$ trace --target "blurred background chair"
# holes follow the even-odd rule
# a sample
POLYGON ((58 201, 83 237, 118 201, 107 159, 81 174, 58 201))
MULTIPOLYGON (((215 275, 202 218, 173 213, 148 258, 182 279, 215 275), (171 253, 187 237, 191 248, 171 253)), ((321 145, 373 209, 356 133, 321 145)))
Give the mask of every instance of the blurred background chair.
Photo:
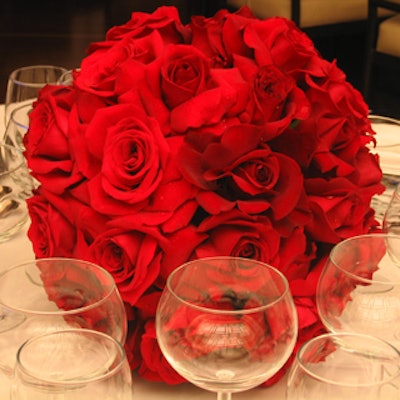
POLYGON ((368 9, 368 28, 366 53, 367 55, 365 68, 364 85, 363 91, 365 98, 369 99, 373 78, 378 71, 386 72, 393 75, 392 84, 400 86, 400 0, 369 0, 368 9), (384 10, 395 13, 393 15, 383 20, 379 19, 379 10, 384 10))
MULTIPOLYGON (((350 31, 365 30, 368 14, 368 0, 226 0, 227 5, 234 8, 238 8, 246 4, 258 18, 264 18, 278 16, 282 16, 291 19, 311 36, 318 35, 330 35, 335 30, 338 32, 344 29, 350 31)), ((380 12, 380 16, 389 15, 392 11, 384 10, 380 12)))

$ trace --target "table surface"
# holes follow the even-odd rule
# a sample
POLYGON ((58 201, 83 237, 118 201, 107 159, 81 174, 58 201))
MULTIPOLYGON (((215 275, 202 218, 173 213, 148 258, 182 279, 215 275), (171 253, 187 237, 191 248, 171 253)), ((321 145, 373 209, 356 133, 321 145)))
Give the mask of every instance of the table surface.
MULTIPOLYGON (((208 400, 217 399, 215 394, 195 387, 189 383, 175 386, 171 386, 161 383, 148 382, 134 375, 133 380, 133 386, 134 390, 133 399, 154 400, 186 400, 190 398, 192 400, 208 400)), ((7 241, 0 244, 0 272, 16 264, 33 259, 34 255, 31 244, 27 236, 28 222, 23 230, 7 241)), ((233 398, 239 400, 241 399, 264 400, 268 399, 281 400, 285 399, 285 386, 286 380, 283 379, 271 387, 260 387, 241 393, 234 394, 233 398)), ((0 135, 4 119, 4 106, 0 106, 0 135)), ((385 204, 388 198, 387 194, 383 196, 385 204)), ((2 397, 0 387, 0 399, 2 397)))

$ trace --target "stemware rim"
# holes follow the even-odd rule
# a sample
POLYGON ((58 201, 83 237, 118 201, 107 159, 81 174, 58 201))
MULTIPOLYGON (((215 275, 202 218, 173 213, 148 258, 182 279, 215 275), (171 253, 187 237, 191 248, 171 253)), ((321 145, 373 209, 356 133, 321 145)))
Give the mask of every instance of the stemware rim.
POLYGON ((400 235, 389 233, 382 232, 380 233, 370 233, 358 235, 345 239, 334 246, 331 251, 328 257, 328 262, 330 262, 339 270, 348 276, 356 279, 361 282, 366 283, 372 283, 372 282, 384 285, 389 285, 391 286, 396 285, 400 285, 400 281, 388 281, 377 279, 370 279, 351 272, 344 268, 336 261, 334 257, 336 252, 344 245, 350 242, 362 239, 375 238, 390 238, 396 240, 400 240, 400 235))
MULTIPOLYGON (((55 65, 47 64, 40 64, 36 65, 32 65, 24 66, 17 68, 12 71, 11 72, 9 76, 9 80, 17 84, 22 84, 30 86, 39 88, 43 87, 44 83, 40 83, 24 81, 21 80, 16 78, 16 76, 19 72, 24 71, 41 68, 39 69, 48 69, 50 68, 56 70, 60 70, 61 74, 62 74, 68 71, 69 70, 65 67, 55 65)), ((56 83, 57 81, 53 82, 56 83)))
POLYGON ((289 282, 288 281, 284 274, 275 267, 262 261, 243 257, 227 256, 212 256, 208 257, 204 257, 188 261, 182 264, 170 273, 167 279, 166 286, 170 294, 176 298, 181 303, 191 308, 210 314, 236 315, 253 314, 272 307, 286 297, 290 292, 289 282), (229 260, 227 259, 238 260, 242 260, 264 266, 275 273, 281 280, 283 287, 281 293, 274 298, 274 300, 262 305, 245 309, 225 310, 215 309, 190 302, 191 301, 186 300, 176 293, 174 289, 171 286, 171 282, 173 278, 178 272, 187 267, 202 261, 221 260, 229 260))
MULTIPOLYGON (((46 315, 50 316, 65 315, 72 315, 85 312, 95 308, 104 303, 116 292, 119 297, 119 294, 116 283, 113 277, 106 269, 95 263, 75 258, 53 257, 47 257, 43 258, 39 258, 26 261, 11 266, 0 273, 0 281, 7 273, 22 267, 39 262, 54 261, 65 261, 82 263, 89 266, 97 271, 99 271, 108 279, 110 283, 108 291, 106 291, 104 296, 91 304, 69 310, 56 310, 52 311, 40 310, 34 310, 24 307, 19 307, 9 304, 0 296, 0 306, 4 306, 11 310, 31 315, 46 315)), ((103 284, 102 288, 106 288, 103 284)))
POLYGON ((340 382, 332 379, 328 379, 313 371, 307 367, 301 357, 308 346, 318 341, 331 338, 350 337, 365 339, 377 342, 389 349, 390 348, 400 361, 400 350, 385 340, 373 335, 357 332, 328 332, 323 334, 316 336, 302 344, 299 348, 295 356, 297 365, 310 376, 314 379, 323 382, 337 386, 356 387, 371 387, 393 381, 395 379, 400 376, 400 364, 398 363, 396 374, 390 377, 375 382, 359 383, 361 382, 350 383, 340 382))
POLYGON ((74 328, 60 330, 42 333, 31 337, 21 344, 16 354, 16 363, 23 373, 33 378, 49 384, 56 384, 61 383, 65 386, 74 386, 82 381, 76 379, 72 379, 64 381, 53 380, 38 376, 30 371, 20 360, 21 352, 31 343, 49 336, 68 333, 75 333, 80 335, 89 334, 92 336, 102 337, 114 345, 118 350, 120 358, 119 362, 110 370, 105 374, 93 379, 89 379, 85 381, 86 383, 100 381, 114 375, 120 371, 127 359, 127 356, 123 346, 117 339, 103 332, 90 329, 74 328))
POLYGON ((379 121, 397 125, 400 125, 400 120, 396 118, 389 116, 378 114, 372 113, 368 115, 368 119, 369 119, 372 121, 379 120, 379 121))

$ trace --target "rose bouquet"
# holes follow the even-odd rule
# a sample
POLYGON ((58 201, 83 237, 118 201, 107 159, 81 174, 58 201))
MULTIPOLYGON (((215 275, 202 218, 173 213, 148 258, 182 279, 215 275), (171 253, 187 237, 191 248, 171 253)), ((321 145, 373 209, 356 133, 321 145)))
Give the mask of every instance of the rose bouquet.
POLYGON ((367 148, 375 139, 368 118, 368 108, 359 92, 350 85, 337 65, 322 58, 308 37, 291 22, 282 18, 257 20, 246 7, 233 14, 221 9, 213 18, 193 17, 189 24, 183 26, 175 7, 160 7, 153 14, 134 12, 127 24, 110 28, 103 42, 92 44, 79 69, 73 71, 73 85, 47 86, 42 90, 31 114, 30 127, 24 139, 28 164, 40 185, 29 203, 31 222, 28 234, 37 257, 64 256, 90 260, 104 267, 113 275, 126 305, 130 329, 126 347, 132 368, 146 379, 177 383, 183 381, 164 360, 156 341, 154 319, 157 302, 170 272, 183 263, 195 258, 219 255, 240 256, 260 260, 279 268, 288 278, 299 316, 299 344, 323 330, 315 305, 315 289, 320 269, 332 245, 345 238, 367 232, 377 224, 370 204, 372 196, 383 191, 378 159, 367 148))

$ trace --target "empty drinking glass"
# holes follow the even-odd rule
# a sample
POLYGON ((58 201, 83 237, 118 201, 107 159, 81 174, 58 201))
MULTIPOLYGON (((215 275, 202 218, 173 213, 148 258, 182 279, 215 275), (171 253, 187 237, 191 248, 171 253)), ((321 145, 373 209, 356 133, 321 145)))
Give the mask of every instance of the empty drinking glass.
POLYGON ((7 125, 9 118, 13 109, 24 104, 33 102, 38 96, 39 91, 47 84, 57 84, 59 79, 68 69, 59 66, 47 65, 33 65, 19 68, 11 72, 9 76, 6 92, 5 101, 5 127, 7 125))
POLYGON ((231 400, 231 393, 241 392, 252 388, 267 380, 277 372, 288 359, 293 349, 297 336, 297 314, 286 278, 276 269, 264 263, 251 259, 231 257, 213 257, 195 260, 187 263, 172 272, 159 302, 156 319, 157 338, 163 353, 171 365, 180 374, 194 384, 204 389, 218 393, 218 400, 231 400))
POLYGON ((31 196, 34 185, 34 181, 30 175, 24 156, 20 149, 8 145, 2 144, 0 147, 0 242, 7 240, 22 228, 29 218, 26 199, 31 196))
POLYGON ((111 337, 100 332, 88 330, 66 330, 48 333, 33 337, 24 343, 17 352, 15 369, 11 394, 11 400, 62 400, 90 400, 94 399, 111 400, 132 400, 132 388, 131 373, 124 350, 120 343, 111 337))
POLYGON ((376 234, 365 234, 349 238, 335 245, 324 268, 321 273, 316 292, 316 298, 319 314, 324 325, 332 332, 352 332, 377 335, 400 349, 400 235, 378 233, 376 234))
POLYGON ((350 333, 335 334, 331 333, 313 338, 299 349, 288 376, 286 400, 342 400, 346 399, 379 400, 394 400, 399 398, 400 370, 400 355, 397 349, 385 341, 369 335, 350 333))

